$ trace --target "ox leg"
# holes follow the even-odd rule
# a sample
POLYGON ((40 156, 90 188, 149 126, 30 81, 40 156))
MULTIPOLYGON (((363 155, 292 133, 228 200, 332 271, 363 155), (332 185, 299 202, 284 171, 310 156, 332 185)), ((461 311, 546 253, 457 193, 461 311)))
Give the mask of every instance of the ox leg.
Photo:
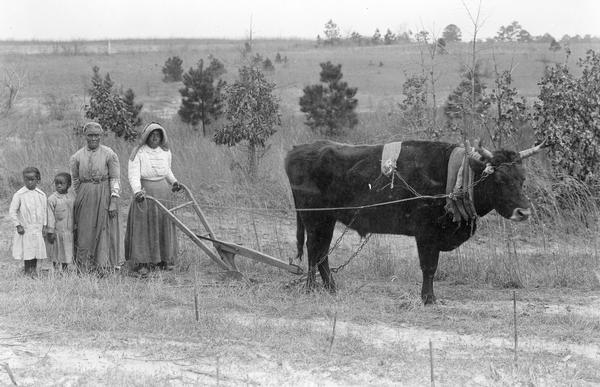
POLYGON ((439 256, 439 250, 436 246, 432 245, 431 241, 425 242, 421 241, 417 241, 417 245, 421 269, 423 278, 421 296, 425 305, 433 304, 436 300, 433 287, 433 279, 438 266, 439 256))
POLYGON ((328 256, 325 256, 323 261, 318 267, 321 276, 323 281, 324 287, 331 293, 336 293, 336 286, 330 268, 328 260, 328 256))
POLYGON ((320 221, 317 226, 306 232, 308 236, 307 241, 308 263, 309 265, 307 283, 307 289, 309 290, 314 287, 316 267, 318 266, 319 271, 323 281, 324 287, 335 294, 335 284, 330 269, 327 255, 333 235, 335 224, 335 219, 320 221))

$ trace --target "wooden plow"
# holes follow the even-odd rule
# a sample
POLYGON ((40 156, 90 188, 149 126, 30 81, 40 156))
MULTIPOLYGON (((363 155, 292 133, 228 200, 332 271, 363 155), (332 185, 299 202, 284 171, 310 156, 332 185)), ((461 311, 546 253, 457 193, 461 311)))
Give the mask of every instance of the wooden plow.
POLYGON ((235 256, 239 255, 262 263, 280 268, 295 274, 303 274, 302 268, 296 265, 287 263, 279 259, 247 247, 230 242, 217 239, 198 204, 191 192, 185 185, 180 184, 185 194, 187 200, 184 203, 169 209, 157 199, 151 196, 146 196, 146 199, 154 202, 161 211, 186 235, 199 247, 222 269, 228 272, 232 272, 240 276, 241 274, 235 262, 235 256), (205 228, 206 234, 197 234, 180 220, 175 213, 178 210, 185 208, 191 206, 205 228), (206 242, 212 243, 213 250, 206 242))

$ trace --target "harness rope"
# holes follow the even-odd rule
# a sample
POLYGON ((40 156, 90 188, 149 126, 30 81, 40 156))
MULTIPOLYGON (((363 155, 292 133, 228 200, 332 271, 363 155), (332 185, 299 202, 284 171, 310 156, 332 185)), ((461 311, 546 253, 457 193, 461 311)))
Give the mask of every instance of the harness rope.
MULTIPOLYGON (((457 193, 453 192, 449 194, 427 195, 421 195, 412 187, 407 182, 396 170, 391 177, 391 182, 384 186, 384 188, 391 184, 393 189, 394 176, 397 176, 411 193, 415 194, 415 197, 396 200, 368 205, 348 207, 305 209, 296 209, 296 211, 309 211, 342 210, 355 209, 356 211, 352 219, 345 228, 342 233, 328 250, 314 266, 309 264, 309 272, 305 275, 307 276, 316 268, 323 263, 334 250, 338 247, 346 233, 358 215, 359 211, 362 209, 386 205, 418 199, 436 199, 449 198, 453 199, 467 192, 470 188, 475 186, 488 177, 491 173, 484 172, 479 179, 475 181, 470 185, 464 187, 457 193)), ((345 268, 360 252, 368 242, 372 234, 368 233, 365 237, 355 252, 342 264, 329 270, 333 273, 337 273, 345 268)), ((375 182, 377 182, 382 175, 380 175, 375 182)), ((300 281, 306 277, 302 276, 300 281)), ((502 163, 505 164, 515 164, 513 163, 502 163)))
MULTIPOLYGON (((309 272, 300 278, 291 282, 301 281, 309 275, 316 268, 323 263, 334 250, 338 248, 341 241, 357 217, 360 210, 405 202, 420 199, 424 200, 428 199, 432 200, 449 198, 454 199, 459 196, 466 193, 470 188, 474 187, 488 177, 492 173, 482 173, 481 177, 469 185, 464 187, 457 193, 453 192, 448 194, 426 195, 421 195, 395 170, 391 177, 391 182, 378 190, 381 191, 390 184, 393 189, 393 183, 396 176, 400 179, 406 188, 415 196, 413 197, 359 206, 334 207, 312 208, 296 208, 295 212, 341 211, 339 210, 355 210, 354 215, 335 242, 313 267, 309 264, 309 272)), ((369 233, 363 239, 361 244, 345 262, 338 266, 329 270, 333 273, 337 273, 350 264, 352 260, 356 257, 368 242, 373 234, 369 233)), ((277 211, 286 212, 290 209, 278 208, 268 208, 229 207, 209 206, 204 207, 219 209, 232 209, 246 211, 277 211)), ((513 165, 515 162, 503 163, 497 166, 508 165, 513 165)), ((171 203, 178 203, 178 201, 166 200, 161 201, 171 203)), ((376 182, 384 175, 381 175, 374 181, 376 182)))
MULTIPOLYGON (((420 199, 429 199, 433 200, 437 199, 454 198, 458 195, 455 193, 431 195, 421 195, 415 190, 396 172, 398 177, 402 180, 408 190, 413 193, 415 197, 406 198, 360 206, 334 207, 310 208, 295 208, 294 211, 303 212, 345 210, 360 210, 369 208, 382 206, 420 199)), ((266 208, 256 207, 235 207, 229 206, 204 205, 203 208, 238 210, 248 212, 288 212, 291 208, 273 207, 266 208)), ((472 184, 467 186, 459 191, 459 194, 463 194, 469 187, 474 187, 490 175, 489 173, 483 173, 481 177, 472 184)), ((494 171, 497 171, 499 167, 506 165, 515 165, 517 162, 506 162, 494 167, 494 171)), ((179 204, 181 201, 167 200, 165 199, 160 202, 175 204, 179 204)), ((389 185, 389 184, 378 190, 381 190, 389 185)), ((288 216, 286 219, 292 218, 288 216)), ((382 174, 376 181, 382 176, 382 174)))

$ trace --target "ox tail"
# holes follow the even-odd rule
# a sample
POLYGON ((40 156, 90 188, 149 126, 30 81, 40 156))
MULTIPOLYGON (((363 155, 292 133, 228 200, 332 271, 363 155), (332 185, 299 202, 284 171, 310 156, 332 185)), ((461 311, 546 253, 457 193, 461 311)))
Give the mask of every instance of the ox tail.
POLYGON ((297 223, 297 230, 296 234, 297 240, 297 254, 296 259, 300 261, 302 261, 304 243, 305 241, 305 227, 301 217, 300 212, 296 211, 297 223))

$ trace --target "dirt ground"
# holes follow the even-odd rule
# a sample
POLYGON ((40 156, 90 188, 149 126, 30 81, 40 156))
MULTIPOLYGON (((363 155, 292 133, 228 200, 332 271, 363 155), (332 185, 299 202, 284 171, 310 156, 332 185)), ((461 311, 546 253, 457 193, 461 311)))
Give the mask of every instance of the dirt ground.
MULTIPOLYGON (((323 339, 324 345, 313 353, 294 353, 295 338, 282 339, 279 346, 252 338, 225 340, 216 347, 199 338, 182 339, 178 336, 124 332, 56 330, 56 324, 36 324, 14 318, 0 289, 0 385, 38 386, 153 385, 302 385, 311 386, 364 385, 422 385, 431 383, 431 362, 436 385, 600 385, 600 292, 563 289, 520 289, 517 304, 519 334, 515 362, 513 326, 509 323, 503 324, 495 320, 512 321, 512 290, 495 289, 475 284, 459 285, 443 281, 436 282, 436 290, 441 299, 436 306, 425 307, 414 301, 418 297, 406 296, 406 289, 416 289, 417 284, 402 286, 390 281, 354 281, 340 291, 341 296, 358 288, 363 298, 371 297, 374 315, 380 301, 392 306, 394 312, 381 314, 382 318, 340 314, 333 325, 331 316, 314 316, 307 318, 283 312, 248 311, 243 308, 225 308, 226 320, 240 330, 252 330, 262 326, 269 330, 287 329, 323 339)), ((189 313, 189 305, 172 305, 164 313, 189 313)), ((1 218, 3 235, 8 235, 10 227, 6 218, 1 218)), ((9 238, 2 238, 0 250, 9 252, 9 238)), ((2 257, 3 268, 17 266, 7 257, 2 257)), ((294 239, 292 229, 283 232, 282 240, 294 239)), ((348 243, 356 242, 351 236, 348 243)), ((292 221, 285 228, 293 227, 292 221)))
MULTIPOLYGON (((353 368, 336 349, 334 343, 330 363, 307 367, 280 359, 265 346, 252 342, 230 343, 228 350, 217 355, 208 353, 201 343, 176 341, 167 337, 125 336, 99 337, 95 335, 44 330, 41 326, 32 332, 26 323, 21 327, 15 326, 15 322, 2 319, 0 323, 0 361, 4 369, 0 374, 0 384, 5 385, 103 385, 107 378, 124 384, 194 385, 393 385, 399 381, 369 369, 353 368)), ((464 357, 473 358, 511 357, 514 343, 511 337, 500 333, 476 334, 453 332, 443 329, 427 329, 411 324, 373 324, 365 325, 337 320, 336 333, 338 339, 349 336, 357 338, 365 344, 394 351, 403 348, 426 355, 431 341, 434 349, 434 364, 464 357)), ((600 383, 600 344, 598 337, 590 338, 590 342, 575 342, 559 338, 549 339, 521 336, 518 343, 518 355, 525 359, 531 356, 547 358, 549 363, 569 369, 577 369, 582 362, 587 364, 597 371, 577 376, 571 381, 576 385, 600 383)), ((574 315, 585 318, 600 320, 600 295, 596 294, 577 299, 563 295, 559 297, 538 294, 539 306, 519 304, 520 309, 533 313, 564 315, 574 315)), ((469 385, 503 384, 517 381, 510 375, 492 367, 477 374, 465 368, 469 385)), ((294 321, 317 333, 327 334, 331 332, 331 321, 320 319, 309 321, 294 321)), ((416 370, 402 378, 401 384, 422 384, 429 369, 416 370)), ((468 304, 452 300, 435 307, 439 313, 459 307, 468 308, 468 304)), ((257 315, 234 313, 230 317, 243 326, 250 321, 256 322, 257 315)), ((259 317, 267 324, 288 325, 295 322, 284 318, 259 317)), ((489 309, 502 309, 498 301, 487 302, 489 309)), ((551 385, 557 379, 544 379, 540 377, 536 381, 551 385)), ((453 378, 442 380, 438 377, 440 384, 453 384, 453 378)))

